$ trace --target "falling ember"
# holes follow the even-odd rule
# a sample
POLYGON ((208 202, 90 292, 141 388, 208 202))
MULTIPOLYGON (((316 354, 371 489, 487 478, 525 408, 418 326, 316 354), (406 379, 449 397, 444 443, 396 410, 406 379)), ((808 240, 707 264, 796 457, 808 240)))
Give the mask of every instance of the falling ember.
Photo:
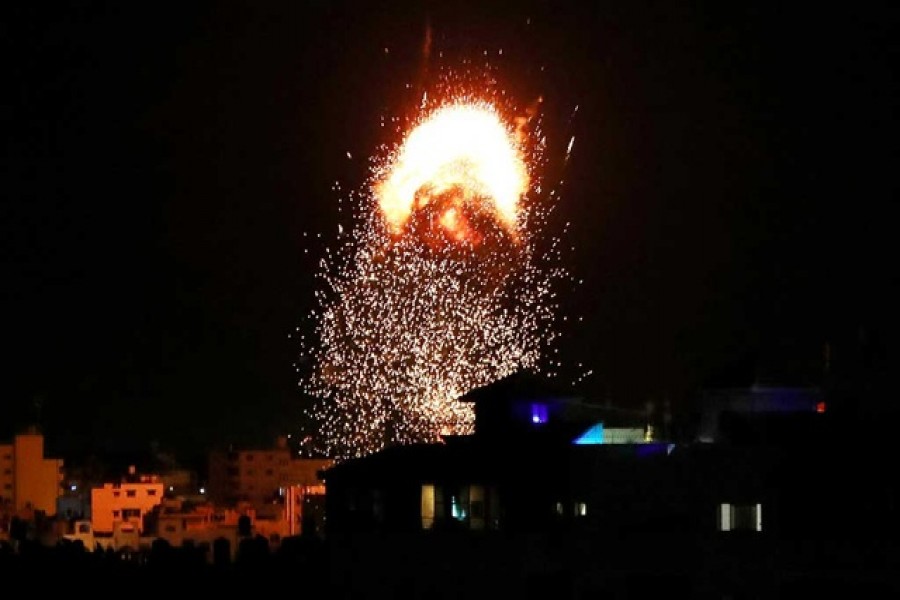
POLYGON ((454 239, 464 237, 465 230, 461 223, 463 208, 487 210, 514 235, 517 225, 518 206, 521 197, 527 191, 529 179, 520 145, 514 133, 506 127, 494 109, 488 104, 469 103, 448 106, 438 110, 413 129, 402 145, 394 160, 387 167, 388 175, 376 188, 379 206, 393 234, 400 234, 414 210, 425 207, 439 197, 450 195, 436 219, 454 239))
POLYGON ((314 328, 301 353, 301 363, 310 366, 310 373, 300 379, 305 391, 317 400, 309 415, 315 429, 311 451, 339 459, 371 453, 391 444, 440 441, 442 435, 471 433, 475 419, 471 404, 455 401, 466 392, 522 369, 538 369, 544 348, 555 340, 555 281, 566 274, 558 265, 557 243, 536 251, 548 210, 528 197, 539 185, 531 180, 544 146, 540 131, 525 132, 533 111, 509 124, 495 104, 465 97, 423 110, 424 115, 372 169, 372 178, 355 207, 355 225, 348 231, 344 229, 336 252, 327 251, 318 274, 324 286, 316 292, 318 308, 309 316, 314 328))

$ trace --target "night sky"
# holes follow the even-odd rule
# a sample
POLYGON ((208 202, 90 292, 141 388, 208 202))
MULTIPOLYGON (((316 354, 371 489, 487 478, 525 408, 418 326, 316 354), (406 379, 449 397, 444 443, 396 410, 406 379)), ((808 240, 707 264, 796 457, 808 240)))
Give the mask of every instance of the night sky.
POLYGON ((861 336, 877 339, 888 361, 896 357, 896 224, 887 210, 895 200, 896 19, 874 2, 796 7, 781 3, 609 3, 517 3, 514 9, 471 8, 483 3, 282 2, 178 3, 81 2, 6 8, 0 23, 5 91, 0 99, 3 139, 0 220, 3 334, 2 439, 38 418, 55 452, 146 447, 152 440, 178 453, 197 453, 215 443, 264 443, 298 423, 303 405, 292 366, 298 349, 288 335, 313 304, 315 262, 339 222, 335 181, 345 190, 360 188, 377 145, 399 141, 379 120, 415 111, 426 25, 432 26, 431 74, 490 54, 501 84, 523 107, 540 95, 548 143, 548 173, 563 181, 553 224, 570 221, 571 271, 584 285, 563 293, 566 313, 585 320, 559 344, 564 359, 595 370, 580 392, 632 408, 669 397, 677 408, 700 386, 764 382, 791 385, 818 383, 825 342, 848 348, 861 336), (559 159, 573 134, 577 142, 563 171, 559 159))

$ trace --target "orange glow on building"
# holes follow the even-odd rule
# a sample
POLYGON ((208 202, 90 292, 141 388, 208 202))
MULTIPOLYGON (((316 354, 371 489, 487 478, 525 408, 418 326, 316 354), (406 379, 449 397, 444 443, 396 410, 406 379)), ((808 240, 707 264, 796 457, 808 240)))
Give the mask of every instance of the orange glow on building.
POLYGON ((143 475, 134 482, 106 483, 101 487, 94 487, 91 492, 92 529, 99 533, 112 533, 116 522, 130 522, 136 524, 139 531, 143 533, 143 518, 162 502, 165 484, 155 475, 143 475))
POLYGON ((7 504, 17 513, 32 511, 41 511, 48 515, 56 515, 56 500, 62 495, 63 467, 63 459, 44 458, 44 437, 34 428, 27 432, 16 436, 11 444, 0 444, 0 505, 7 504))
POLYGON ((277 441, 275 448, 261 449, 249 449, 210 453, 209 467, 209 497, 218 504, 232 505, 245 500, 259 509, 263 505, 270 504, 275 497, 283 498, 286 490, 292 486, 313 486, 322 484, 319 473, 333 465, 334 461, 329 459, 293 458, 285 437, 277 441))

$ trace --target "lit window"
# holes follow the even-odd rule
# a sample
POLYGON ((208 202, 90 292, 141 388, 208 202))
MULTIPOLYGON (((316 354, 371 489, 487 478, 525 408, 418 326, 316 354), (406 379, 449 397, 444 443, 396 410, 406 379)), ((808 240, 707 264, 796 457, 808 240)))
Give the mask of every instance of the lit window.
POLYGON ((462 504, 459 497, 455 495, 451 495, 451 517, 458 520, 464 520, 466 517, 466 512, 465 508, 462 504))
POLYGON ((561 502, 556 502, 555 507, 555 511, 557 515, 563 515, 564 509, 563 503, 561 502))
POLYGON ((435 515, 435 490, 434 485, 421 485, 421 509, 422 529, 430 529, 433 527, 435 515))
POLYGON ((724 503, 719 505, 719 531, 733 531, 737 530, 752 531, 762 531, 762 509, 761 504, 741 505, 728 504, 724 503))
POLYGON ((575 502, 575 516, 582 517, 586 516, 587 510, 587 506, 585 502, 575 502))

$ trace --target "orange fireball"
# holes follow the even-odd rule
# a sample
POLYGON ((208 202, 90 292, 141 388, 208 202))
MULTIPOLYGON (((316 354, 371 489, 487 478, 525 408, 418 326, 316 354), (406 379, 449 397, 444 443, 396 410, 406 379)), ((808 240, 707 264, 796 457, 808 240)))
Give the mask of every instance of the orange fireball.
POLYGON ((512 130, 506 126, 494 108, 488 104, 466 103, 446 106, 434 112, 411 131, 385 170, 386 174, 375 187, 379 207, 390 232, 395 235, 403 235, 411 219, 421 234, 423 227, 430 241, 437 239, 477 245, 484 236, 477 231, 477 226, 487 214, 515 240, 520 199, 528 189, 529 179, 520 144, 512 130), (421 213, 428 213, 423 225, 421 213))

